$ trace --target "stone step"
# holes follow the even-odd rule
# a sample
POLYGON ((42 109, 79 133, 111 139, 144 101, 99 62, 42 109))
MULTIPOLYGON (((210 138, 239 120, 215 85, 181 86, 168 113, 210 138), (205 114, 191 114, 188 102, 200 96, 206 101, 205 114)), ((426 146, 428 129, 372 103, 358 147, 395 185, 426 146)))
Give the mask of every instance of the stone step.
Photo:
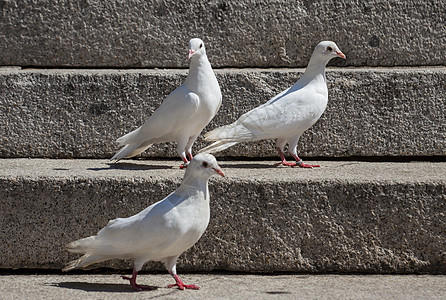
MULTIPOLYGON (((285 271, 319 273, 337 272, 394 273, 446 273, 446 163, 419 162, 405 163, 374 163, 351 161, 313 161, 323 166, 314 170, 273 166, 274 161, 228 161, 219 161, 226 178, 212 178, 210 182, 211 204, 211 219, 208 229, 196 245, 180 257, 179 268, 183 271, 227 270, 245 272, 281 272, 285 271)), ((64 252, 64 245, 73 240, 94 234, 111 219, 132 215, 172 192, 179 184, 185 171, 178 169, 178 161, 141 160, 110 165, 100 160, 1 159, 0 164, 0 225, 2 230, 0 237, 0 269, 26 268, 41 269, 58 269, 77 256, 64 252)), ((95 266, 122 269, 131 269, 131 261, 115 260, 95 266)), ((164 270, 160 264, 150 263, 145 267, 150 270, 164 270)))
POLYGON ((76 300, 81 299, 99 300, 104 299, 158 299, 181 300, 185 299, 204 300, 237 299, 245 299, 268 300, 272 299, 327 300, 364 299, 418 299, 443 300, 446 296, 446 275, 440 275, 340 275, 336 274, 322 275, 278 274, 236 274, 226 273, 180 274, 180 278, 187 284, 195 284, 200 287, 200 291, 177 291, 165 287, 172 282, 172 278, 167 272, 159 274, 138 274, 137 280, 138 284, 155 286, 156 289, 142 293, 133 293, 130 285, 117 274, 41 274, 31 273, 24 275, 20 274, 2 275, 0 283, 3 299, 47 299, 50 294, 52 299, 76 300))
POLYGON ((446 40, 444 32, 444 1, 402 0, 383 1, 373 0, 365 2, 344 0, 296 1, 210 1, 206 2, 167 0, 162 2, 153 0, 125 1, 108 1, 106 5, 100 1, 59 2, 56 6, 53 1, 43 0, 21 4, 16 1, 2 1, 0 7, 0 65, 133 68, 138 67, 187 67, 187 43, 191 37, 200 37, 205 41, 211 61, 215 67, 302 67, 306 65, 315 45, 324 39, 334 40, 348 57, 347 61, 337 60, 332 63, 342 66, 404 66, 445 65, 444 47, 446 40))
MULTIPOLYGON (((0 157, 98 158, 109 158, 119 149, 114 142, 117 138, 141 125, 147 116, 151 115, 169 93, 182 83, 187 74, 187 70, 63 70, 1 69, 0 74, 0 157)), ((446 67, 433 68, 351 69, 330 69, 327 73, 329 89, 329 102, 326 112, 316 124, 301 137, 298 147, 298 155, 314 157, 385 156, 444 156, 446 152, 446 113, 446 67)), ((215 71, 224 95, 222 107, 217 115, 204 131, 232 122, 245 112, 265 102, 271 97, 291 85, 301 76, 302 70, 276 69, 224 69, 215 71)), ((225 151, 219 156, 248 157, 276 157, 273 141, 240 144, 225 151)), ((154 145, 142 155, 148 157, 177 157, 175 146, 171 144, 154 145)), ((193 148, 195 152, 207 145, 200 136, 193 148)))

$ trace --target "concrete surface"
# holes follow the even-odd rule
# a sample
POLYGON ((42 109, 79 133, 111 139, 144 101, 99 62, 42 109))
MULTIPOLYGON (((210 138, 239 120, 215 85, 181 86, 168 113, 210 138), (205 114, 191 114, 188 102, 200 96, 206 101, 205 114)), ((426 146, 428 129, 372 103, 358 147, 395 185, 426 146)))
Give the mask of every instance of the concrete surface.
MULTIPOLYGON (((180 257, 178 265, 179 272, 222 270, 248 272, 284 272, 325 273, 329 272, 394 273, 446 273, 446 163, 415 162, 411 163, 320 162, 323 167, 311 170, 296 168, 273 167, 274 161, 219 161, 226 174, 226 178, 214 178, 210 181, 211 203, 211 220, 207 231, 195 246, 180 257)), ((60 269, 77 255, 64 252, 64 245, 73 240, 94 234, 112 218, 130 216, 166 196, 178 186, 184 171, 177 168, 179 161, 132 161, 109 165, 103 160, 2 159, 0 163, 0 229, 0 269, 28 268, 39 269, 60 269)), ((109 267, 119 269, 131 269, 132 261, 114 260, 93 267, 109 267)), ((157 263, 147 263, 145 269, 164 271, 164 267, 157 263)))
MULTIPOLYGON (((187 71, 183 70, 34 70, 2 69, 0 76, 0 157, 101 158, 110 158, 118 149, 114 141, 122 135, 137 128, 185 78, 187 71)), ((446 67, 436 68, 348 69, 333 69, 328 71, 329 99, 327 111, 315 125, 303 135, 298 146, 299 156, 347 157, 355 156, 446 156, 446 84, 446 67)), ((265 102, 271 97, 293 84, 300 77, 302 70, 248 69, 244 70, 227 69, 216 71, 223 95, 223 104, 218 114, 204 131, 232 122, 245 112, 265 102)), ((223 152, 218 156, 251 157, 277 157, 273 141, 240 144, 223 152)), ((177 157, 175 146, 171 144, 159 144, 146 151, 143 156, 158 157, 177 157)), ((200 136, 194 147, 195 152, 206 145, 200 136)))
POLYGON ((0 2, 0 65, 134 68, 139 67, 186 67, 187 43, 191 37, 201 37, 206 43, 211 61, 215 67, 254 67, 305 66, 315 45, 322 40, 334 40, 349 58, 345 61, 339 60, 331 62, 337 65, 362 66, 401 66, 444 65, 446 60, 443 48, 446 43, 445 26, 445 13, 446 5, 444 1, 402 0, 383 1, 377 0, 365 1, 331 0, 309 1, 247 1, 229 0, 203 1, 169 0, 165 1, 141 0, 128 2, 115 0, 106 2, 94 0, 70 2, 65 1, 57 2, 46 0, 38 2, 12 0, 0 2))
POLYGON ((322 275, 313 276, 303 275, 248 275, 194 274, 180 275, 184 283, 200 285, 200 290, 181 290, 165 287, 173 281, 170 275, 138 275, 138 283, 158 287, 154 291, 132 292, 130 285, 125 282, 117 275, 15 275, 1 276, 0 285, 2 292, 2 299, 136 299, 152 299, 156 298, 171 299, 331 299, 402 299, 406 300, 433 299, 446 299, 446 276, 402 276, 388 275, 384 276, 322 275))

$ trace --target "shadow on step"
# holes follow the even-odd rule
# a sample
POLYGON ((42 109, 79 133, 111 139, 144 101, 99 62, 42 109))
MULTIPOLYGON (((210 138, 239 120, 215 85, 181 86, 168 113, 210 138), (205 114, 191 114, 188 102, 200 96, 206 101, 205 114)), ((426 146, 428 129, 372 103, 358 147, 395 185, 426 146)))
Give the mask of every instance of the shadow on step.
POLYGON ((87 170, 98 171, 109 170, 113 169, 124 170, 146 170, 167 169, 171 169, 174 167, 167 165, 150 165, 131 163, 125 162, 127 163, 107 163, 108 167, 94 168, 87 168, 87 170))
MULTIPOLYGON (((102 283, 80 282, 62 282, 58 283, 52 283, 47 285, 63 288, 78 290, 82 290, 88 292, 93 292, 124 293, 126 292, 131 293, 135 292, 129 284, 120 284, 102 283)), ((158 287, 154 287, 153 291, 158 289, 158 287)), ((147 293, 153 290, 148 290, 147 293)))
POLYGON ((239 164, 241 163, 235 164, 227 163, 223 161, 218 163, 221 168, 226 169, 224 168, 244 169, 252 169, 271 168, 277 168, 277 167, 273 162, 269 163, 263 163, 254 161, 251 163, 245 163, 239 164))

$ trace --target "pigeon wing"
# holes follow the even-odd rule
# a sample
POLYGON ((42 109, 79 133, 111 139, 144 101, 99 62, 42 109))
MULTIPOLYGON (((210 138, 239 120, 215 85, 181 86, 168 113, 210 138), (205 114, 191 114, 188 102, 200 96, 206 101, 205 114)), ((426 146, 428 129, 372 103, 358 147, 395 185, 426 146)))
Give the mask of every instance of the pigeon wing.
POLYGON ((120 145, 145 143, 145 141, 156 142, 160 142, 164 139, 171 139, 172 135, 174 138, 178 132, 184 127, 184 125, 193 120, 200 104, 200 100, 199 96, 182 85, 173 91, 150 117, 145 122, 141 127, 117 140, 120 145))
MULTIPOLYGON (((312 105, 312 100, 306 98, 304 94, 299 91, 290 92, 286 90, 270 100, 266 103, 242 115, 237 121, 232 124, 216 129, 215 133, 211 132, 206 136, 209 140, 232 141, 250 141, 280 137, 289 135, 296 131, 304 130, 318 119, 318 115, 314 110, 314 105, 312 105)), ((323 95, 315 97, 323 101, 323 95)))
POLYGON ((175 205, 168 201, 170 197, 179 198, 173 193, 163 200, 156 203, 148 207, 136 215, 126 218, 119 218, 112 220, 94 236, 76 241, 68 245, 72 252, 85 253, 92 253, 96 255, 116 257, 136 257, 139 253, 156 254, 152 252, 160 252, 167 247, 175 242, 181 233, 175 220, 177 215, 175 205))

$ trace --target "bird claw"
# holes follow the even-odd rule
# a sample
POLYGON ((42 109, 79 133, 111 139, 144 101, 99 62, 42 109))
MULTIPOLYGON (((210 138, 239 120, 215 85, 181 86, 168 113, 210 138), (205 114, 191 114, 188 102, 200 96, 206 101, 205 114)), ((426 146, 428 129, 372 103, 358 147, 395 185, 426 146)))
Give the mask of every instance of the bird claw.
POLYGON ((283 162, 276 163, 275 166, 277 166, 281 165, 293 167, 297 165, 298 164, 293 162, 281 161, 283 162))
POLYGON ((144 286, 136 284, 136 282, 135 278, 132 277, 122 276, 121 275, 122 279, 129 280, 131 285, 133 289, 133 290, 137 291, 150 290, 155 290, 158 288, 156 287, 148 286, 144 286))
POLYGON ((166 287, 169 288, 177 286, 178 288, 178 289, 182 290, 187 289, 192 289, 197 290, 201 288, 193 284, 189 285, 183 284, 174 283, 176 284, 171 284, 166 287))
POLYGON ((176 282, 175 284, 171 284, 167 286, 169 288, 177 286, 180 290, 188 289, 192 289, 197 290, 199 289, 199 287, 193 284, 192 285, 188 285, 184 284, 178 276, 177 274, 170 273, 174 278, 176 282))
POLYGON ((286 166, 295 167, 297 166, 301 168, 307 168, 320 167, 320 165, 314 165, 303 163, 301 159, 299 162, 288 162, 285 160, 275 164, 277 166, 282 165, 286 166))
POLYGON ((191 161, 186 162, 182 165, 179 166, 180 169, 184 169, 188 167, 187 166, 191 163, 190 162, 191 161))
POLYGON ((302 163, 297 165, 302 168, 307 168, 320 167, 320 165, 314 165, 302 163))

